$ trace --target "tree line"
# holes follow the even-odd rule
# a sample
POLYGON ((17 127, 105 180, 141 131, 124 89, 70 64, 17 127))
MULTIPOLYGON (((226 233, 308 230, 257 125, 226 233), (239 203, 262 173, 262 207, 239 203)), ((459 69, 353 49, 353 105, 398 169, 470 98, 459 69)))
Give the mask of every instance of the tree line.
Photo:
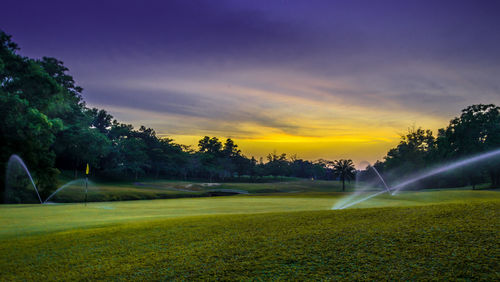
POLYGON ((232 139, 220 140, 216 137, 205 136, 200 140, 196 148, 175 143, 172 139, 158 137, 153 129, 142 126, 136 130, 132 125, 120 123, 104 110, 87 107, 81 95, 83 89, 77 85, 62 62, 54 58, 31 59, 18 54, 19 48, 6 33, 0 31, 0 118, 2 122, 0 129, 0 183, 4 189, 6 160, 13 154, 19 154, 35 176, 37 185, 44 195, 56 189, 58 174, 62 171, 71 171, 74 178, 81 177, 87 163, 91 166, 93 176, 105 179, 137 179, 143 177, 155 178, 200 179, 211 181, 240 180, 245 176, 245 181, 260 181, 265 175, 277 179, 288 176, 321 179, 335 179, 339 175, 344 180, 350 180, 355 172, 351 161, 341 160, 351 165, 347 170, 339 171, 335 169, 336 162, 321 160, 313 162, 284 154, 270 153, 265 160, 245 156, 232 139))
MULTIPOLYGON (((36 177, 37 184, 45 195, 56 188, 58 175, 61 171, 71 171, 74 178, 80 177, 87 163, 91 166, 93 176, 103 179, 135 179, 144 178, 202 179, 210 181, 263 181, 267 175, 276 180, 282 177, 293 177, 348 181, 353 180, 356 172, 352 160, 323 160, 311 161, 273 152, 264 159, 245 156, 232 139, 220 140, 216 137, 203 136, 195 148, 175 143, 171 138, 160 138, 153 129, 142 126, 137 129, 129 124, 120 123, 104 110, 87 107, 81 95, 83 89, 77 85, 62 62, 54 58, 31 59, 18 54, 19 48, 6 33, 0 31, 0 118, 2 122, 0 129, 0 186, 4 188, 6 162, 12 153, 20 155, 36 177)), ((439 130, 435 137, 430 130, 412 129, 403 136, 399 145, 389 151, 383 161, 374 164, 389 180, 399 178, 441 162, 454 160, 472 154, 500 148, 500 109, 493 105, 473 105, 463 110, 461 116, 452 120, 448 127, 439 130)), ((443 177, 427 180, 425 185, 437 187, 473 184, 490 181, 494 187, 500 185, 500 165, 491 162, 476 167, 465 174, 459 173, 453 177, 443 177)))
MULTIPOLYGON (((470 106, 462 110, 460 116, 452 119, 447 127, 439 129, 436 137, 432 131, 420 128, 409 128, 407 133, 401 136, 400 143, 394 148, 389 151, 382 161, 377 161, 373 166, 390 182, 395 183, 400 179, 404 179, 422 171, 426 171, 441 165, 449 164, 488 152, 500 149, 500 106, 479 104, 470 106)), ((433 188, 444 187, 459 187, 470 185, 475 188, 477 184, 490 183, 490 187, 500 187, 500 157, 498 156, 454 169, 429 178, 423 179, 411 186, 422 188, 429 187, 433 188)), ((376 179, 369 167, 365 171, 361 172, 360 177, 367 181, 376 179)))

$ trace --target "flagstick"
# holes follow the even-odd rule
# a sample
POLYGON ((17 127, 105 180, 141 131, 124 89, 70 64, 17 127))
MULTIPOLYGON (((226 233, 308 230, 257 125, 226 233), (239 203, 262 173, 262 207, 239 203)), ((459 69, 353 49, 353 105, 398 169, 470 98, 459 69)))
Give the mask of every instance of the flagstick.
POLYGON ((86 177, 85 188, 85 206, 87 205, 88 189, 88 177, 86 177))

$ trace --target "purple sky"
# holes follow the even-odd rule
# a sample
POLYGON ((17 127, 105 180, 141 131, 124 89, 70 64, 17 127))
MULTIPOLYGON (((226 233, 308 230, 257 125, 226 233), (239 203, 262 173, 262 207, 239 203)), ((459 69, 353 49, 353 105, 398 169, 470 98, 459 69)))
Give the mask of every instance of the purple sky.
POLYGON ((299 154, 307 158, 347 156, 355 151, 372 161, 383 156, 387 149, 397 143, 397 134, 413 124, 434 129, 442 127, 465 106, 475 103, 500 103, 500 1, 312 1, 186 1, 19 1, 2 2, 0 13, 0 28, 12 36, 21 48, 21 54, 32 57, 51 56, 64 61, 79 85, 85 89, 84 96, 89 105, 106 109, 122 121, 154 127, 159 132, 189 143, 199 136, 207 134, 239 139, 251 154, 261 154, 260 147, 249 141, 264 142, 262 146, 286 150, 295 147, 284 144, 293 140, 299 154), (358 141, 368 145, 326 150, 336 143, 331 140, 358 141), (314 147, 309 143, 328 142, 322 147, 314 147))

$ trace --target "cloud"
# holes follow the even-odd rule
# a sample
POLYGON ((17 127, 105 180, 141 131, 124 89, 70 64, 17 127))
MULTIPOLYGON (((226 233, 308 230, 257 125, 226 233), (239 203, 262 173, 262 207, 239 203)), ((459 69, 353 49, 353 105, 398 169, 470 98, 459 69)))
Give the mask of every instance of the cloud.
POLYGON ((179 136, 211 135, 230 136, 262 144, 291 143, 310 155, 341 153, 341 149, 328 149, 328 145, 349 148, 348 142, 362 141, 366 146, 349 147, 357 152, 368 152, 370 147, 381 155, 388 145, 397 143, 398 133, 413 124, 434 129, 442 127, 463 108, 474 103, 500 103, 500 37, 496 35, 500 20, 497 14, 499 1, 441 1, 437 2, 417 1, 198 1, 54 1, 49 3, 37 1, 9 1, 3 8, 0 24, 21 46, 23 54, 30 56, 54 56, 65 61, 78 83, 85 88, 84 97, 92 105, 107 109, 120 120, 154 127, 158 133, 179 136))

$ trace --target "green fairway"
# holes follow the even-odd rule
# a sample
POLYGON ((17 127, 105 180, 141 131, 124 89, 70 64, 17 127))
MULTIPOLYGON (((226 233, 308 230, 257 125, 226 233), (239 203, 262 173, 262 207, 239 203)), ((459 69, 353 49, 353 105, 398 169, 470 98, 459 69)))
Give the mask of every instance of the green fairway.
MULTIPOLYGON (((128 200, 162 199, 171 198, 202 197, 210 196, 214 191, 233 191, 237 193, 259 194, 280 193, 323 192, 339 192, 343 190, 339 181, 330 181, 295 179, 285 179, 288 181, 280 181, 272 178, 263 180, 270 182, 252 183, 209 183, 186 181, 177 181, 155 180, 135 182, 90 182, 88 189, 88 200, 94 202, 128 200)), ((62 178, 59 184, 60 187, 67 183, 74 183, 67 186, 49 200, 53 202, 83 202, 85 196, 84 179, 74 181, 68 178, 62 178)), ((346 184, 346 191, 352 191, 353 187, 350 182, 346 184)))
MULTIPOLYGON (((0 227, 0 238, 16 236, 25 236, 35 233, 59 231, 78 228, 98 226, 106 226, 118 223, 163 218, 224 214, 238 214, 299 211, 328 210, 346 194, 340 193, 292 193, 256 196, 244 195, 225 197, 186 198, 178 199, 130 201, 98 202, 85 204, 79 203, 70 204, 28 205, 0 205, 0 219, 2 223, 0 227)), ((396 196, 384 194, 354 206, 352 208, 380 207, 389 206, 412 206, 442 203, 467 203, 476 202, 488 199, 500 199, 500 193, 492 191, 444 190, 436 191, 404 192, 396 196)))
POLYGON ((0 205, 0 217, 3 223, 0 229, 0 238, 13 235, 23 235, 27 234, 94 226, 100 226, 126 222, 163 218, 180 217, 217 214, 235 214, 273 212, 311 210, 328 210, 335 201, 335 197, 322 195, 316 197, 310 196, 305 197, 251 196, 241 196, 201 198, 191 198, 159 200, 125 201, 90 203, 86 206, 80 203, 76 204, 44 205, 0 205))
POLYGON ((264 279, 446 279, 454 278, 498 280, 500 211, 500 194, 494 191, 443 190, 441 191, 406 192, 396 196, 382 195, 345 210, 331 210, 332 206, 344 195, 340 193, 291 193, 276 195, 256 196, 246 195, 221 197, 90 203, 86 206, 81 204, 39 205, 0 205, 0 280, 26 280, 163 279, 249 279, 257 277, 264 279))
MULTIPOLYGON (((486 190, 482 191, 477 191, 462 189, 432 189, 434 190, 412 191, 404 191, 394 196, 387 193, 384 193, 370 199, 349 207, 351 209, 381 207, 389 207, 412 206, 448 203, 473 203, 491 199, 500 199, 500 193, 497 191, 490 191, 486 190)), ((358 196, 349 199, 352 201, 365 198, 370 195, 371 195, 375 192, 367 192, 359 194, 358 196)), ((338 200, 344 201, 342 198, 338 200)))

